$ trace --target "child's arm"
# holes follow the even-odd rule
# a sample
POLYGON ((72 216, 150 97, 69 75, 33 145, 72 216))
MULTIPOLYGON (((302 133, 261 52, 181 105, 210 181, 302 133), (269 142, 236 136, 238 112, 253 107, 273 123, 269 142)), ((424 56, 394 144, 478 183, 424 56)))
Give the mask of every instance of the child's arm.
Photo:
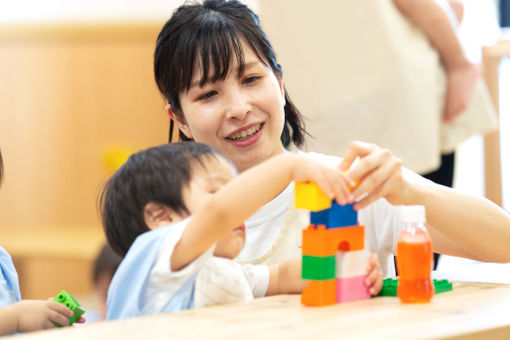
MULTIPOLYGON (((302 265, 302 259, 300 258, 290 260, 278 265, 269 266, 270 274, 268 288, 265 296, 280 294, 301 293, 310 281, 302 279, 301 271, 302 265)), ((383 282, 383 278, 377 254, 371 253, 366 267, 367 277, 365 283, 371 296, 377 295, 382 288, 383 282)))
POLYGON ((302 263, 302 258, 297 258, 295 259, 289 260, 278 265, 273 265, 269 267, 270 274, 269 275, 269 282, 266 296, 281 294, 301 293, 306 287, 309 281, 302 279, 301 271, 302 263))
POLYGON ((72 316, 73 312, 68 308, 62 304, 53 301, 33 300, 24 300, 7 307, 0 308, 0 335, 6 335, 18 332, 27 332, 51 328, 55 327, 54 322, 58 323, 64 326, 69 325, 68 317, 72 316))
POLYGON ((336 197, 337 201, 342 204, 352 199, 349 192, 348 187, 354 185, 339 170, 326 167, 304 155, 293 153, 286 153, 274 157, 244 172, 223 187, 209 199, 199 211, 194 213, 180 240, 177 244, 171 258, 171 267, 173 271, 181 269, 196 258, 222 237, 226 233, 231 231, 239 226, 260 207, 275 197, 288 186, 291 181, 312 181, 318 184, 328 196, 332 198, 336 197))

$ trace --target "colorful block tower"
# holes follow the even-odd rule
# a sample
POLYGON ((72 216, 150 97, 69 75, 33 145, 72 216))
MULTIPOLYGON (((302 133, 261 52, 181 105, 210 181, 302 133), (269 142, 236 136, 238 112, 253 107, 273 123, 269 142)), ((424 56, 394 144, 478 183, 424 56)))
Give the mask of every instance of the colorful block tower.
POLYGON ((310 216, 311 224, 303 231, 302 244, 302 277, 311 281, 302 293, 301 302, 308 306, 321 306, 370 298, 365 282, 367 274, 366 270, 369 254, 364 248, 364 226, 359 225, 357 213, 353 208, 353 204, 340 205, 328 198, 315 183, 302 183, 295 184, 295 204, 296 208, 311 210, 310 216))

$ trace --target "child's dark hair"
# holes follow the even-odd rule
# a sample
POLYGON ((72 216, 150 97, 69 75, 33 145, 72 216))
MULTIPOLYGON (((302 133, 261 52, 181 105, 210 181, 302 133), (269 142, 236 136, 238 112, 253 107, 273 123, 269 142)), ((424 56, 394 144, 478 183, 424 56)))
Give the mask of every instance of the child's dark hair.
MULTIPOLYGON (((269 40, 259 24, 258 16, 245 5, 236 0, 205 0, 202 4, 195 2, 188 2, 178 8, 164 25, 157 39, 154 57, 154 70, 156 82, 160 91, 168 101, 175 115, 182 115, 179 93, 190 88, 195 62, 199 62, 202 68, 201 86, 208 81, 214 82, 226 78, 233 58, 237 59, 239 67, 238 72, 242 76, 244 69, 244 58, 241 41, 245 41, 261 61, 273 71, 277 76, 281 76, 282 72, 281 66, 277 64, 274 50, 269 40), (209 79, 209 65, 213 67, 213 76, 209 79)), ((281 138, 283 144, 286 148, 292 143, 299 147, 304 143, 304 138, 306 133, 302 115, 293 104, 285 89, 285 123, 281 138)), ((172 142, 173 126, 173 120, 170 124, 169 142, 172 142)), ((180 131, 179 136, 180 140, 190 140, 180 131)))
POLYGON ((116 254, 108 244, 104 244, 95 259, 93 267, 92 275, 93 283, 97 284, 101 277, 101 276, 106 275, 112 277, 123 259, 117 254, 116 254))
POLYGON ((149 202, 159 203, 165 205, 178 214, 190 214, 182 198, 183 188, 190 184, 192 177, 192 167, 196 164, 202 164, 205 158, 221 157, 231 163, 223 154, 208 145, 192 142, 183 142, 157 146, 140 151, 130 156, 126 162, 115 173, 107 182, 100 196, 100 203, 103 226, 109 244, 116 253, 124 257, 137 236, 149 230, 144 219, 144 209, 149 202))

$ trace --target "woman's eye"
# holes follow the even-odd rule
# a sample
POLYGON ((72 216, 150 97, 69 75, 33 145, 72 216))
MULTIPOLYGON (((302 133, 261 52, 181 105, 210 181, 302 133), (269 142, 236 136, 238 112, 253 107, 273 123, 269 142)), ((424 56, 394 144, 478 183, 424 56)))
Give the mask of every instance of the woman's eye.
POLYGON ((243 83, 247 84, 251 84, 256 82, 262 77, 258 76, 252 76, 245 78, 243 81, 243 83))
POLYGON ((216 91, 212 91, 208 92, 198 97, 198 100, 206 100, 212 98, 216 93, 216 91))

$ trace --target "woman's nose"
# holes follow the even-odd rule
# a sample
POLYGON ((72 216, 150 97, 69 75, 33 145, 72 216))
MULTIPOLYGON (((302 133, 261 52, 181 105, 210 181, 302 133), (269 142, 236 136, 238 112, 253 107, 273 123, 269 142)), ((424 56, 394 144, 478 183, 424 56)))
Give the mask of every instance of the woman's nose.
POLYGON ((229 93, 228 98, 226 117, 229 119, 238 119, 243 120, 250 111, 251 110, 251 106, 246 95, 243 91, 239 90, 234 90, 229 93))

